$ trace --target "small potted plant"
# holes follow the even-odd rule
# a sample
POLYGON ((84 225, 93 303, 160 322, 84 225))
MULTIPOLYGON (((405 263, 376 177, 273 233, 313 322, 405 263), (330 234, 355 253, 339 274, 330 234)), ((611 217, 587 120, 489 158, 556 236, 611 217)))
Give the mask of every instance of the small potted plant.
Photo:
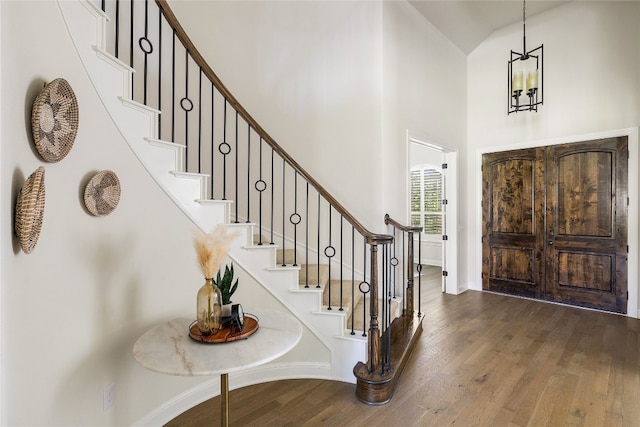
POLYGON ((232 262, 230 266, 226 264, 224 274, 221 274, 221 271, 218 271, 214 282, 221 292, 222 296, 222 316, 227 317, 231 315, 231 307, 232 303, 231 298, 237 289, 238 285, 238 279, 236 278, 234 283, 234 267, 232 262))
MULTIPOLYGON (((222 312, 223 301, 222 292, 214 281, 214 275, 217 271, 217 282, 223 284, 220 275, 220 267, 229 250, 231 243, 238 234, 227 234, 224 226, 219 225, 210 233, 206 234, 198 230, 194 230, 194 244, 196 251, 198 263, 205 278, 205 284, 199 289, 196 302, 197 326, 203 335, 211 335, 216 333, 221 326, 221 317, 226 316, 222 312)), ((231 279, 234 273, 231 269, 231 279)), ((237 286, 236 282, 233 292, 237 286)))

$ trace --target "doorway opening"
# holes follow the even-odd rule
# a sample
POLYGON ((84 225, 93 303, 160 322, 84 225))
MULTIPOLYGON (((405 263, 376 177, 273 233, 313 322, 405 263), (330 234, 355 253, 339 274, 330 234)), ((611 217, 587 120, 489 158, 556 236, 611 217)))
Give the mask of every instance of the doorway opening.
POLYGON ((413 225, 421 225, 424 231, 415 237, 420 240, 422 250, 415 252, 416 264, 420 264, 425 270, 429 270, 430 274, 421 276, 434 278, 433 272, 437 267, 440 271, 442 293, 459 294, 457 267, 457 152, 427 141, 407 135, 406 198, 407 223, 413 225))

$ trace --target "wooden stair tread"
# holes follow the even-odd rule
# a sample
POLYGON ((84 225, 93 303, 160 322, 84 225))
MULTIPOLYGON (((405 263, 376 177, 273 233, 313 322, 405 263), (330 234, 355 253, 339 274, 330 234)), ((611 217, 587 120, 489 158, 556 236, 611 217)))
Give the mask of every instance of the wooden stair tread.
POLYGON ((310 286, 321 285, 321 286, 325 285, 328 281, 329 275, 329 266, 326 264, 300 264, 299 280, 301 284, 307 284, 310 286))
POLYGON ((276 252, 276 265, 293 265, 295 260, 295 264, 300 264, 300 259, 296 259, 295 255, 296 251, 293 249, 284 249, 278 248, 276 252))

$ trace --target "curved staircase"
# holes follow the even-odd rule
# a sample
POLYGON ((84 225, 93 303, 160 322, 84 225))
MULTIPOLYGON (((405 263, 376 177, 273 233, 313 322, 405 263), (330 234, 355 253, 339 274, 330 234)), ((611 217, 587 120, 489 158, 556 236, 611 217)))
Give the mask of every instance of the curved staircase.
MULTIPOLYGON (((220 223, 242 233, 230 250, 229 257, 288 308, 331 352, 331 363, 326 367, 311 366, 308 372, 297 370, 299 376, 323 377, 355 383, 353 368, 359 361, 367 360, 367 338, 347 326, 353 314, 355 329, 364 330, 363 314, 349 312, 352 304, 343 302, 344 310, 328 308, 339 306, 338 291, 328 300, 329 288, 339 286, 339 281, 329 281, 326 265, 308 265, 292 266, 293 249, 282 250, 275 244, 257 244, 257 225, 252 223, 230 223, 230 210, 233 202, 228 200, 213 200, 209 198, 208 175, 183 171, 186 146, 169 141, 162 141, 157 135, 159 111, 132 100, 132 75, 136 71, 106 51, 106 23, 109 18, 92 2, 80 0, 76 1, 59 1, 59 6, 76 49, 86 71, 107 112, 143 166, 163 190, 201 230, 208 232, 220 223), (305 283, 308 287, 300 284, 300 278, 308 275, 307 271, 312 272, 309 276, 319 278, 305 283)), ((399 314, 400 300, 393 303, 395 315, 399 314)))
POLYGON ((413 235, 422 228, 401 225, 387 216, 384 223, 393 227, 393 235, 371 233, 273 140, 237 101, 206 63, 182 28, 165 0, 156 0, 151 19, 148 14, 152 1, 130 1, 129 66, 119 59, 120 1, 95 3, 89 0, 57 1, 70 35, 85 70, 109 116, 140 162, 160 187, 199 228, 206 232, 221 224, 238 231, 240 235, 230 248, 229 258, 294 314, 328 351, 329 357, 310 363, 302 361, 271 368, 256 368, 245 384, 282 378, 318 377, 357 383, 356 396, 363 402, 380 405, 390 400, 414 345, 422 330, 422 313, 413 309, 413 235), (147 62, 154 49, 152 37, 158 43, 157 68, 149 72, 147 62), (171 61, 166 75, 162 42, 168 38, 171 61), (109 26, 106 5, 115 5, 115 26, 109 26), (148 76, 158 90, 147 98, 148 76), (156 34, 146 25, 151 20, 157 21, 156 34), (202 81, 210 90, 210 95, 203 96, 202 81), (400 246, 402 262, 396 256, 396 246, 400 246), (194 67, 199 86, 193 86, 194 67), (239 164, 241 150, 247 163, 239 164), (396 238, 396 230, 402 233, 401 244, 396 238), (233 192, 235 196, 233 202, 226 197, 233 192), (202 132, 209 141, 202 144, 202 132), (202 120, 203 103, 207 117, 202 120), (171 133, 171 141, 161 137, 171 133))

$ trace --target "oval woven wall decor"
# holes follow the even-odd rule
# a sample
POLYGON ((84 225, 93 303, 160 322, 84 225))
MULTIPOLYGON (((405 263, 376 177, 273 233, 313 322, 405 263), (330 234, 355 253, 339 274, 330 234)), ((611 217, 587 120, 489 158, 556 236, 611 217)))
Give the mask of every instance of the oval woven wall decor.
POLYGON ((78 102, 72 88, 66 80, 59 78, 47 84, 34 102, 32 109, 32 131, 36 148, 43 159, 49 162, 58 162, 68 154, 72 147, 78 130, 79 120, 78 102))
POLYGON ((115 173, 109 170, 104 170, 93 176, 85 188, 84 197, 85 205, 91 214, 95 216, 102 216, 107 215, 113 211, 119 203, 121 191, 119 179, 115 173))
POLYGON ((28 254, 33 251, 37 243, 42 226, 44 214, 45 200, 44 169, 41 165, 27 179, 21 189, 16 203, 15 222, 15 232, 23 251, 28 254))

